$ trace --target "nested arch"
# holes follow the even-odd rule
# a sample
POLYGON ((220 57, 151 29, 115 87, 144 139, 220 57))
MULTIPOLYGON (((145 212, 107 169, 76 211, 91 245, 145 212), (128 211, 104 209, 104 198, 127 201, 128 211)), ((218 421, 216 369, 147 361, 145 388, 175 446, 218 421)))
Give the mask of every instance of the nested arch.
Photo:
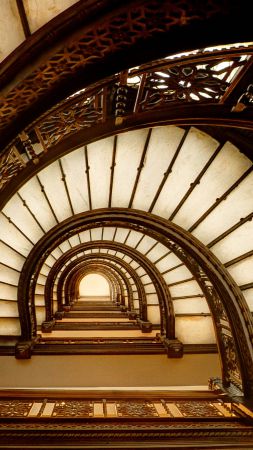
MULTIPOLYGON (((37 273, 47 256, 49 248, 53 248, 66 237, 66 232, 69 237, 77 232, 91 227, 92 223, 97 225, 111 224, 124 227, 128 226, 139 227, 148 235, 159 235, 164 244, 169 246, 170 240, 178 245, 193 258, 208 277, 219 295, 220 302, 226 312, 228 323, 231 328, 235 344, 236 359, 238 363, 238 369, 241 375, 245 393, 249 394, 253 382, 252 365, 252 346, 251 341, 252 319, 246 303, 240 291, 226 270, 209 250, 189 233, 178 226, 159 217, 144 213, 140 211, 119 209, 101 210, 75 216, 71 219, 67 220, 47 233, 32 250, 29 257, 24 265, 21 275, 22 282, 19 287, 19 306, 24 298, 29 298, 30 286, 32 277, 36 279, 35 269, 37 268, 37 273)), ((31 328, 26 319, 30 317, 27 303, 25 311, 20 308, 20 313, 23 329, 23 336, 29 336, 31 328)), ((223 355, 224 366, 230 364, 228 352, 223 355)), ((210 308, 217 319, 217 315, 214 303, 210 303, 210 308)), ((221 330, 216 325, 216 330, 218 337, 221 330)))
POLYGON ((72 281, 76 287, 75 292, 73 290, 74 298, 77 298, 78 292, 78 287, 79 279, 83 273, 88 273, 94 269, 108 277, 115 280, 117 288, 117 295, 112 300, 117 302, 123 306, 127 306, 130 311, 133 304, 133 296, 132 287, 127 276, 120 269, 117 265, 117 263, 112 264, 108 261, 100 259, 96 261, 91 261, 87 262, 87 268, 85 268, 85 264, 82 264, 81 267, 75 275, 72 281))
MULTIPOLYGON (((114 242, 106 241, 102 241, 94 242, 82 244, 75 249, 71 250, 61 257, 55 266, 60 269, 71 256, 80 250, 99 249, 109 249, 122 252, 124 254, 129 256, 138 262, 143 268, 152 280, 156 290, 161 313, 161 324, 162 330, 169 338, 174 339, 175 335, 175 327, 174 310, 168 289, 162 277, 154 266, 150 265, 149 261, 139 252, 125 245, 114 242)), ((142 320, 147 321, 147 305, 145 291, 141 282, 133 269, 123 260, 109 254, 98 254, 98 257, 96 254, 84 256, 83 259, 89 259, 101 257, 111 260, 117 260, 130 274, 133 278, 136 284, 140 301, 140 315, 142 320)), ((57 292, 61 292, 64 280, 70 269, 75 265, 76 261, 74 261, 62 273, 58 283, 57 292)), ((55 269, 47 280, 46 291, 49 292, 52 288, 51 280, 57 276, 57 272, 55 269)), ((52 307, 47 304, 47 311, 52 311, 52 307)), ((46 299, 52 297, 49 295, 46 299)))
POLYGON ((47 320, 51 320, 53 312, 52 302, 54 286, 57 279, 57 298, 58 308, 61 308, 63 301, 62 296, 65 279, 69 272, 76 264, 76 262, 80 263, 82 261, 101 261, 108 265, 111 261, 116 265, 112 267, 123 279, 125 283, 127 291, 127 300, 130 310, 134 309, 133 294, 129 279, 133 279, 134 286, 138 286, 138 290, 142 301, 145 302, 145 293, 135 272, 130 265, 115 256, 106 254, 104 255, 100 253, 91 255, 79 255, 79 250, 83 250, 83 245, 79 245, 77 249, 74 248, 65 254, 57 261, 48 275, 45 287, 46 311, 46 316, 47 320), (75 255, 79 258, 74 261, 68 259, 75 255), (128 277, 121 271, 122 266, 128 276, 128 277), (63 265, 67 265, 65 269, 63 265), (69 260, 69 264, 66 263, 69 260))
MULTIPOLYGON (((62 273, 59 279, 57 287, 57 296, 58 308, 61 310, 64 303, 63 294, 64 284, 67 280, 68 276, 72 277, 75 272, 77 267, 82 269, 82 268, 85 263, 89 267, 94 260, 96 265, 98 262, 103 263, 107 266, 114 269, 118 274, 118 275, 122 277, 127 289, 129 310, 132 311, 134 310, 134 306, 132 286, 130 284, 129 279, 122 274, 122 271, 118 268, 120 264, 128 273, 133 280, 139 295, 140 305, 141 303, 140 312, 145 314, 146 309, 143 307, 143 303, 145 303, 145 292, 138 278, 132 268, 130 267, 115 256, 104 253, 99 255, 99 259, 96 253, 88 256, 83 256, 79 258, 75 261, 70 264, 62 273), (112 265, 113 262, 116 266, 112 265)), ((53 317, 49 315, 48 320, 49 320, 53 317)), ((65 292, 65 297, 67 300, 66 296, 67 292, 65 292)), ((48 310, 51 309, 49 305, 48 310)))

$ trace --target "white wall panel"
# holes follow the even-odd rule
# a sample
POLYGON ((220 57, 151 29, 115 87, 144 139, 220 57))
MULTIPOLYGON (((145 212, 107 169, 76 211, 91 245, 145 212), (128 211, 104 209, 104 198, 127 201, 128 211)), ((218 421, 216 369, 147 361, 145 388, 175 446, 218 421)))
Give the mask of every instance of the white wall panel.
POLYGON ((216 342, 215 337, 212 319, 209 317, 191 316, 193 317, 176 317, 175 325, 176 337, 185 344, 212 344, 216 342))
POLYGON ((43 322, 44 322, 46 317, 45 316, 45 308, 41 306, 36 306, 36 317, 37 325, 41 325, 42 323, 43 322))
POLYGON ((40 273, 38 277, 38 278, 37 282, 42 285, 45 285, 46 281, 46 276, 41 273, 40 273))
POLYGON ((71 249, 70 242, 69 244, 68 240, 66 240, 62 242, 59 246, 59 247, 62 251, 64 253, 71 249))
POLYGON ((148 304, 158 304, 158 298, 156 294, 148 293, 150 294, 146 293, 147 303, 148 304))
POLYGON ((26 237, 24 237, 20 231, 2 215, 0 215, 0 239, 11 247, 15 249, 24 256, 27 256, 32 248, 32 244, 30 243, 26 237))
POLYGON ((251 282, 253 278, 253 256, 251 256, 244 260, 243 260, 232 266, 228 267, 228 270, 230 274, 234 279, 237 284, 240 285, 246 284, 251 282))
POLYGON ((9 216, 11 220, 21 231, 26 236, 34 243, 35 243, 42 237, 43 233, 42 229, 39 226, 31 214, 28 210, 23 204, 20 198, 15 194, 6 205, 3 209, 3 211, 8 218, 9 216))
POLYGON ((119 242, 123 243, 125 240, 129 232, 129 230, 127 229, 121 228, 117 228, 117 230, 115 238, 116 241, 119 242))
POLYGON ((17 302, 11 301, 6 301, 0 300, 0 317, 18 317, 19 313, 18 312, 18 307, 17 302))
POLYGON ((17 300, 17 288, 16 286, 12 286, 0 282, 0 299, 5 300, 17 300))
POLYGON ((181 261, 177 256, 172 253, 171 253, 167 256, 166 256, 157 263, 156 264, 157 269, 162 273, 163 272, 167 270, 176 266, 181 263, 181 261))
POLYGON ((163 217, 168 218, 190 187, 190 186, 211 156, 217 146, 217 141, 196 129, 192 127, 179 153, 172 170, 161 192, 154 208, 153 213, 163 217))
POLYGON ((44 1, 38 0, 24 0, 24 5, 29 24, 30 29, 32 33, 44 25, 56 16, 72 5, 78 1, 76 0, 42 0, 44 1))
POLYGON ((20 328, 20 326, 19 319, 11 318, 0 318, 0 335, 2 335, 15 336, 15 335, 19 336, 21 331, 20 328))
POLYGON ((113 227, 104 227, 103 240, 110 240, 110 242, 113 238, 115 232, 115 228, 113 227))
POLYGON ((97 228, 94 228, 90 230, 92 241, 101 240, 102 238, 102 232, 103 228, 101 227, 97 228))
POLYGON ((251 289, 248 289, 244 291, 243 290, 243 294, 249 307, 251 312, 253 312, 253 288, 249 288, 251 289))
POLYGON ((109 191, 111 171, 110 169, 112 161, 113 137, 110 137, 94 143, 88 145, 88 160, 90 168, 89 174, 90 174, 91 197, 92 201, 92 209, 108 207, 109 195, 109 191))
POLYGON ((163 245, 159 243, 157 243, 157 245, 148 253, 148 257, 150 260, 150 261, 154 262, 161 258, 161 257, 166 255, 168 253, 169 249, 163 245))
POLYGON ((18 285, 19 277, 19 272, 16 271, 10 268, 5 266, 0 263, 0 281, 7 283, 9 283, 17 286, 18 285))
POLYGON ((26 202, 29 208, 36 217, 39 222, 44 230, 47 231, 57 224, 49 205, 42 191, 39 183, 36 177, 34 177, 26 183, 19 191, 22 197, 26 202))
POLYGON ((141 282, 144 284, 151 283, 151 278, 147 275, 146 275, 141 278, 141 282))
POLYGON ((134 309, 139 309, 139 300, 134 298, 133 305, 134 305, 134 309))
POLYGON ((159 306, 148 306, 147 309, 148 315, 148 319, 151 323, 156 325, 159 324, 160 324, 160 310, 159 306))
POLYGON ((63 169, 66 176, 66 181, 72 205, 75 214, 80 213, 89 209, 89 204, 88 191, 86 169, 84 153, 84 149, 83 148, 76 150, 65 156, 61 158, 63 169))
POLYGON ((142 233, 134 231, 131 231, 131 232, 128 237, 125 243, 127 245, 131 247, 135 247, 138 243, 142 237, 143 235, 142 233))
POLYGON ((206 301, 204 298, 200 298, 196 297, 194 298, 190 298, 178 300, 173 301, 175 315, 176 314, 186 314, 205 313, 210 313, 210 310, 206 301))
POLYGON ((51 254, 53 255, 56 260, 57 260, 62 256, 62 252, 59 247, 56 247, 52 252, 51 254))
POLYGON ((49 255, 46 259, 44 263, 45 264, 51 267, 56 263, 56 261, 54 257, 51 255, 53 254, 49 255))
POLYGON ((44 294, 44 286, 38 285, 38 284, 36 285, 35 294, 45 295, 44 294))
POLYGON ((139 267, 136 271, 138 275, 138 276, 142 276, 142 275, 146 274, 145 270, 141 267, 139 267))
POLYGON ((252 198, 253 186, 253 174, 251 174, 228 196, 226 200, 220 203, 197 228, 193 234, 205 243, 208 243, 215 238, 223 233, 232 226, 240 221, 240 219, 249 215, 253 210, 253 202, 252 198))
POLYGON ((132 258, 131 257, 124 255, 124 258, 123 258, 125 262, 131 265, 130 262, 131 264, 132 258))
MULTIPOLYGON (((145 253, 152 248, 155 243, 156 245, 156 241, 152 238, 148 236, 145 236, 137 247, 136 249, 143 254, 147 254, 145 253)), ((149 257, 149 254, 146 256, 149 257)))
POLYGON ((41 269, 40 272, 42 274, 45 276, 47 276, 49 274, 50 270, 50 268, 46 265, 44 264, 41 269))
POLYGON ((142 169, 133 204, 133 208, 145 210, 148 210, 156 193, 163 178, 164 172, 166 171, 183 136, 185 130, 172 126, 170 127, 159 127, 153 128, 144 164, 144 168, 142 169))
POLYGON ((113 186, 112 199, 112 207, 128 207, 137 174, 137 169, 139 166, 148 130, 144 128, 143 130, 131 131, 119 135, 117 141, 117 150, 115 162, 113 186))
POLYGON ((0 242, 0 249, 1 261, 2 263, 14 268, 18 270, 21 270, 23 265, 25 261, 24 257, 20 255, 12 249, 11 249, 6 245, 2 242, 0 242))
POLYGON ((68 239, 72 247, 74 247, 78 245, 80 245, 80 240, 79 242, 78 234, 77 234, 73 236, 68 239))
POLYGON ((164 276, 166 279, 166 281, 168 284, 176 282, 187 279, 192 277, 192 275, 190 271, 184 266, 181 266, 169 272, 165 275, 164 276))
POLYGON ((85 243, 90 241, 90 232, 91 231, 87 230, 79 233, 81 240, 82 243, 85 243))
POLYGON ((150 293, 154 293, 156 292, 155 288, 153 284, 149 284, 151 285, 144 286, 145 290, 145 291, 147 294, 150 293))
POLYGON ((137 261, 132 261, 131 266, 135 271, 139 266, 139 263, 135 262, 137 261))
POLYGON ((229 142, 227 142, 211 164, 198 185, 194 189, 189 198, 188 198, 174 218, 174 222, 186 229, 188 229, 211 205, 215 203, 216 199, 226 192, 230 186, 237 181, 244 172, 250 167, 251 163, 249 159, 241 153, 240 153, 238 149, 229 142))
POLYGON ((202 292, 196 281, 192 280, 187 282, 173 286, 172 285, 169 289, 172 297, 178 297, 188 295, 193 295, 202 294, 202 292))
POLYGON ((3 301, 5 302, 0 301, 0 317, 18 317, 18 306, 17 302, 9 301, 3 301))
POLYGON ((216 244, 211 248, 212 252, 224 263, 237 257, 251 250, 253 246, 253 221, 245 223, 238 228, 216 244))
POLYGON ((44 293, 42 294, 37 294, 36 292, 35 297, 35 305, 38 306, 45 306, 45 302, 44 293))
POLYGON ((15 0, 2 0, 1 3, 0 28, 0 62, 19 45, 20 45, 25 38, 23 29, 15 0))
POLYGON ((72 215, 69 202, 64 184, 62 180, 62 174, 60 168, 59 162, 55 161, 44 169, 39 173, 39 178, 45 187, 45 191, 51 205, 59 222, 60 222, 72 215))

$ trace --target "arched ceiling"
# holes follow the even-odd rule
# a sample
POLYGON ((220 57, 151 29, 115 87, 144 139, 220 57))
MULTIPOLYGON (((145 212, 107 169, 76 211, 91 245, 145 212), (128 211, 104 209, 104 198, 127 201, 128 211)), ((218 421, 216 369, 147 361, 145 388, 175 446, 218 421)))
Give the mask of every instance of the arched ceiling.
POLYGON ((29 0, 4 4, 3 25, 17 24, 13 38, 1 51, 3 62, 0 69, 2 130, 0 169, 0 335, 34 339, 41 331, 41 327, 69 304, 81 275, 94 268, 109 278, 114 295, 120 293, 120 304, 138 315, 141 321, 152 323, 166 340, 177 338, 185 344, 214 342, 216 336, 223 363, 223 380, 236 382, 249 393, 253 384, 252 363, 252 313, 253 308, 252 187, 252 42, 247 42, 247 27, 239 27, 237 39, 233 39, 232 26, 241 9, 222 2, 218 6, 210 1, 205 12, 192 1, 187 5, 179 1, 172 5, 170 1, 89 2, 89 12, 83 2, 55 1, 46 11, 40 2, 29 0), (206 37, 201 46, 196 45, 192 26, 200 31, 205 25, 206 37), (221 18, 229 23, 226 39, 222 33, 221 18), (15 62, 23 56, 23 68, 18 64, 18 74, 13 78, 15 62), (183 29, 185 40, 169 44, 183 29), (73 4, 73 6, 47 24, 54 17, 73 4), (213 28, 216 24, 217 38, 213 39, 213 28), (31 63, 37 48, 38 56, 31 63), (156 48, 148 49, 150 41, 156 48), (245 354, 239 355, 245 345, 245 354))

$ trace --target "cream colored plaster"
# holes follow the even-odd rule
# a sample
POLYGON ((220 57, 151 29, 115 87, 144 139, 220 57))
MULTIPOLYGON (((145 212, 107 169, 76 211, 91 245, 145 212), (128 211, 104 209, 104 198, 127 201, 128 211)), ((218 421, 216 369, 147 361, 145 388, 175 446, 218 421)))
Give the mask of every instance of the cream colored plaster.
POLYGON ((143 387, 207 385, 210 376, 220 376, 220 368, 218 355, 214 354, 206 355, 186 355, 180 359, 170 359, 165 355, 72 355, 34 356, 29 360, 17 360, 12 356, 1 356, 0 388, 51 388, 77 387, 81 388, 88 387, 96 388, 101 387, 143 387))

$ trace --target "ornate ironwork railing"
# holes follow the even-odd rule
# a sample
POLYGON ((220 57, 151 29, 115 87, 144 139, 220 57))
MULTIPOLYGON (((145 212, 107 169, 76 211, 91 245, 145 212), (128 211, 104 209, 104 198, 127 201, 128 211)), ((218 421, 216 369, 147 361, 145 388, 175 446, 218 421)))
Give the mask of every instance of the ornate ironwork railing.
POLYGON ((225 104, 229 94, 240 81, 242 75, 251 63, 253 46, 241 44, 241 47, 225 46, 227 48, 197 50, 183 55, 176 55, 148 64, 122 72, 82 90, 69 97, 42 116, 15 139, 0 160, 0 191, 24 168, 30 159, 35 163, 54 146, 78 131, 92 128, 110 121, 116 127, 122 124, 127 117, 134 116, 138 117, 147 112, 167 111, 176 105, 189 104, 193 106, 197 104, 225 104))

